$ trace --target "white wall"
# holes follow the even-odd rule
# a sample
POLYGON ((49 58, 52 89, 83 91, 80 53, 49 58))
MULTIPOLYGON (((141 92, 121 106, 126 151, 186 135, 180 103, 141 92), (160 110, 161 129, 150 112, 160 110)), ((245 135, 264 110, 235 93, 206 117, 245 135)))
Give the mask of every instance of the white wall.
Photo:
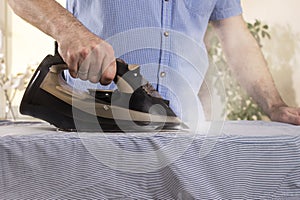
POLYGON ((5 29, 4 31, 5 23, 5 6, 4 1, 1 1, 0 4, 0 33, 1 31, 0 36, 0 54, 3 53, 4 49, 4 37, 2 37, 4 33, 5 29))
POLYGON ((286 1, 278 0, 242 0, 242 4, 244 11, 244 16, 246 20, 252 20, 256 18, 258 19, 262 19, 266 22, 272 24, 289 24, 293 26, 294 30, 299 32, 300 30, 299 16, 300 16, 299 10, 300 6, 300 1, 298 0, 284 0, 286 1))

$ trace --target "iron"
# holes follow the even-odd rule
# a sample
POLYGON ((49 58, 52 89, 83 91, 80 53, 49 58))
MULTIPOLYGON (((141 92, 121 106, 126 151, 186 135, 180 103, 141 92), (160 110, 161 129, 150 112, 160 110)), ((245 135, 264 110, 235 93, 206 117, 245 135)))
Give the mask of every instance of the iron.
POLYGON ((188 128, 176 115, 169 106, 169 102, 163 99, 155 89, 143 77, 140 73, 140 66, 136 65, 129 65, 117 59, 117 72, 114 80, 118 89, 113 91, 88 89, 88 91, 82 91, 71 87, 64 79, 63 70, 67 69, 67 66, 59 54, 46 56, 36 70, 27 87, 21 102, 20 109, 20 113, 44 120, 64 131, 92 131, 115 132, 127 132, 132 131, 136 132, 161 131, 176 131, 188 128))

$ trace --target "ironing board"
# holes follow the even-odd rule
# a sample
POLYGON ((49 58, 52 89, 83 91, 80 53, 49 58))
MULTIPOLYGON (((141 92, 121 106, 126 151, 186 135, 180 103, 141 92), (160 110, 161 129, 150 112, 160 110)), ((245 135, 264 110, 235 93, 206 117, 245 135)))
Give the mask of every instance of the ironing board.
POLYGON ((104 134, 72 133, 58 131, 49 124, 37 122, 17 122, 1 121, 0 126, 0 199, 185 199, 300 199, 300 127, 280 123, 256 121, 226 121, 219 135, 212 135, 185 133, 158 133, 151 135, 145 133, 133 134, 108 133, 104 134), (208 141, 209 147, 205 154, 201 153, 201 149, 208 141), (168 148, 173 141, 187 141, 188 143, 173 143, 172 148, 168 148), (178 153, 179 145, 187 145, 182 151, 178 153), (92 144, 103 144, 102 148, 97 148, 92 144))

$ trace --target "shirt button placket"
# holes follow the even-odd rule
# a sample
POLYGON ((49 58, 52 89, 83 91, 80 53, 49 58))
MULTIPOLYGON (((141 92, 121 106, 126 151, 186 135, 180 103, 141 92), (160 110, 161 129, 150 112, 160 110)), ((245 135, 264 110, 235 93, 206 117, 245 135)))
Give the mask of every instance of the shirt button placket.
MULTIPOLYGON (((169 31, 171 27, 171 17, 172 7, 171 0, 163 0, 163 4, 162 15, 163 16, 162 25, 163 32, 162 33, 162 48, 163 50, 161 56, 161 63, 160 68, 158 73, 159 77, 159 83, 161 86, 167 84, 167 80, 166 77, 167 75, 165 67, 168 67, 169 63, 169 56, 170 56, 168 52, 170 49, 170 31, 169 31)), ((160 91, 160 87, 159 85, 159 89, 160 91)))

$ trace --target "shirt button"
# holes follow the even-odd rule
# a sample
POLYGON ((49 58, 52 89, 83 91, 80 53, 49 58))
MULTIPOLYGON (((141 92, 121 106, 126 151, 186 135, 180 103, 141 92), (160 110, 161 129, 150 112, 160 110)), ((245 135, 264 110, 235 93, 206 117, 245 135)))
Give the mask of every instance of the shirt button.
POLYGON ((169 32, 167 31, 165 31, 164 34, 165 37, 168 37, 169 36, 169 32))
POLYGON ((161 77, 165 77, 166 76, 166 72, 161 72, 160 75, 161 77))

